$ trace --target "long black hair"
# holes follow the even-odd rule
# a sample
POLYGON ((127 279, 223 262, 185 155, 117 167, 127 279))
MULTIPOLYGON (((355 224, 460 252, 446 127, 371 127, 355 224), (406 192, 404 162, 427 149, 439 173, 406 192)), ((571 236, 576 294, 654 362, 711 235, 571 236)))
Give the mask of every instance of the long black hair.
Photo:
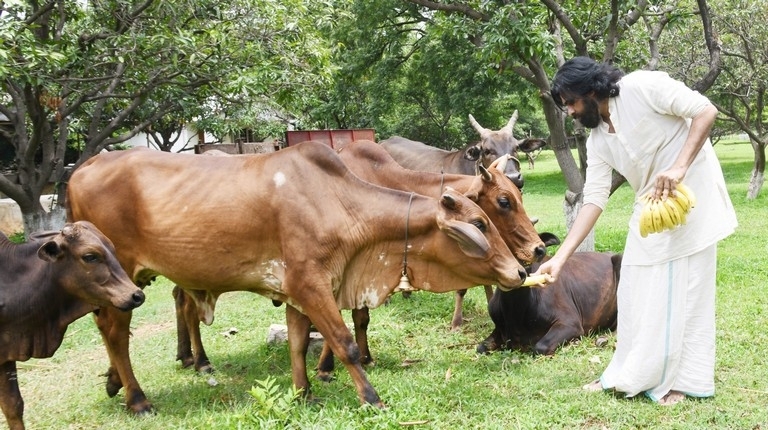
POLYGON ((565 103, 575 98, 583 97, 592 92, 600 100, 617 96, 619 92, 618 82, 625 73, 609 63, 599 63, 588 57, 580 56, 568 60, 556 73, 552 83, 550 93, 557 106, 564 109, 565 103))

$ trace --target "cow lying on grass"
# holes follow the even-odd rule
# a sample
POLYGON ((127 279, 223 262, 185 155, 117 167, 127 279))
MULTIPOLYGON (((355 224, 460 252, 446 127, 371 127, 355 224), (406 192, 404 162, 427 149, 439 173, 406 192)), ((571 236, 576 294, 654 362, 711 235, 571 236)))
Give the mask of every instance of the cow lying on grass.
MULTIPOLYGON (((526 349, 532 347, 536 354, 553 355, 558 346, 592 332, 616 329, 617 307, 616 297, 621 265, 621 254, 586 252, 578 252, 568 259, 555 282, 543 288, 525 288, 506 291, 496 290, 488 306, 490 315, 496 328, 476 349, 480 354, 500 349, 526 349)), ((531 273, 538 269, 539 262, 530 268, 531 273)))
MULTIPOLYGON (((140 148, 99 154, 74 171, 68 186, 69 220, 90 220, 115 242, 121 264, 137 283, 145 286, 155 275, 162 275, 181 287, 194 301, 201 321, 210 322, 218 296, 229 291, 250 291, 287 304, 286 314, 293 383, 310 395, 306 366, 306 351, 312 322, 351 375, 361 402, 384 406, 360 364, 360 352, 340 314, 340 310, 380 306, 395 289, 404 270, 414 287, 435 292, 445 292, 480 284, 494 284, 506 289, 519 287, 527 275, 484 212, 467 197, 447 187, 438 199, 376 186, 356 178, 332 149, 320 143, 307 142, 270 154, 217 157, 167 153, 140 148)), ((96 318, 110 357, 106 392, 113 396, 124 387, 127 407, 137 413, 153 410, 132 370, 128 351, 130 315, 103 308, 96 318)))
POLYGON ((141 305, 144 300, 144 293, 130 279, 116 260, 112 243, 89 222, 68 223, 60 232, 47 232, 34 235, 25 244, 13 244, 0 232, 0 405, 11 430, 22 430, 24 405, 17 378, 16 362, 30 359, 51 357, 59 347, 69 324, 101 306, 126 311, 141 305))

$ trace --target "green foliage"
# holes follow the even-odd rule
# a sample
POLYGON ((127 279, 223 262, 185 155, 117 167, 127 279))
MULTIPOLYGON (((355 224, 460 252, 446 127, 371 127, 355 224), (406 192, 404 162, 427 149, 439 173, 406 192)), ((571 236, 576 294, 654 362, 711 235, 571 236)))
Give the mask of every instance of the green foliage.
POLYGON ((10 235, 8 237, 9 240, 14 243, 24 243, 26 240, 25 234, 22 230, 22 232, 17 232, 10 235))
POLYGON ((461 147, 478 139, 477 133, 469 123, 467 115, 471 114, 485 127, 495 129, 505 125, 515 108, 520 111, 519 135, 526 135, 533 129, 542 130, 533 112, 538 101, 536 92, 526 87, 516 75, 501 73, 498 64, 494 64, 477 49, 475 34, 481 30, 478 24, 459 14, 435 14, 406 1, 378 0, 371 2, 336 2, 340 18, 329 37, 334 41, 334 61, 339 67, 335 73, 333 90, 323 104, 311 112, 313 120, 322 126, 345 128, 372 127, 382 139, 396 134, 444 148, 461 147))
POLYGON ((275 426, 284 428, 290 419, 295 416, 295 410, 299 406, 298 402, 303 391, 292 386, 286 390, 281 390, 280 386, 272 376, 267 376, 265 379, 256 381, 256 385, 251 388, 249 393, 253 398, 255 403, 252 418, 255 423, 259 424, 262 428, 275 426))

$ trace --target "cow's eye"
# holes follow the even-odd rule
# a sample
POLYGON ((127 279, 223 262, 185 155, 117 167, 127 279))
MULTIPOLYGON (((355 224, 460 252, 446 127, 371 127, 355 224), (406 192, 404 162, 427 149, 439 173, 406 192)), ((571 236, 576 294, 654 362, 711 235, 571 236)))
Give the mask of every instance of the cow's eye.
POLYGON ((98 255, 94 253, 87 253, 89 254, 84 254, 81 258, 83 262, 91 264, 96 263, 100 261, 100 259, 98 255))
POLYGON ((504 209, 510 210, 511 208, 511 204, 508 198, 506 197, 500 197, 497 201, 500 207, 504 209))
POLYGON ((487 227, 485 223, 481 220, 476 220, 472 221, 472 224, 477 227, 480 231, 484 233, 487 231, 487 227))

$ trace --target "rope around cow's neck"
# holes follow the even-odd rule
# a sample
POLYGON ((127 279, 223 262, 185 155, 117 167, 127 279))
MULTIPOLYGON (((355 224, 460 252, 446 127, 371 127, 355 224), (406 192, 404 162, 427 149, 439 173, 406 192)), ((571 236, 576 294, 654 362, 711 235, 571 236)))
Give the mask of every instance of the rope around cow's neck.
POLYGON ((409 198, 407 213, 406 219, 405 238, 404 256, 403 261, 403 265, 402 276, 407 276, 407 264, 408 242, 408 237, 409 223, 410 211, 413 198, 415 193, 411 191, 409 198))
POLYGON ((416 289, 410 284, 407 273, 407 263, 408 241, 409 220, 410 216, 410 211, 413 198, 415 193, 411 192, 410 194, 406 219, 405 244, 403 262, 403 268, 400 280, 400 282, 394 291, 408 293, 416 289))

